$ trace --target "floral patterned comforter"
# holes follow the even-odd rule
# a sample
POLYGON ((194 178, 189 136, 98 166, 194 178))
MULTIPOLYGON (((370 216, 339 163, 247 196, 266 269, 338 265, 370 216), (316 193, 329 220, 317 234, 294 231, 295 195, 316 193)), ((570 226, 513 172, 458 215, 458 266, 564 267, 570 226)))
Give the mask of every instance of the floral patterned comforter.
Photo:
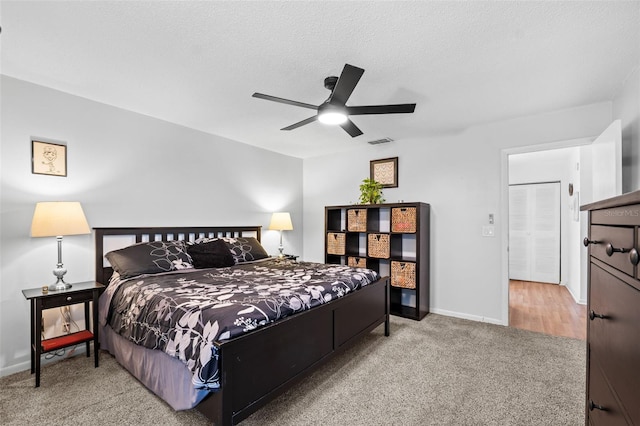
POLYGON ((379 279, 378 275, 374 270, 344 266, 271 259, 224 268, 200 269, 170 273, 140 276, 124 280, 114 277, 106 291, 111 300, 107 321, 114 330, 126 339, 148 348, 161 350, 183 361, 193 373, 193 385, 199 389, 215 390, 220 387, 216 341, 224 341, 280 319, 328 302, 360 288, 379 279))

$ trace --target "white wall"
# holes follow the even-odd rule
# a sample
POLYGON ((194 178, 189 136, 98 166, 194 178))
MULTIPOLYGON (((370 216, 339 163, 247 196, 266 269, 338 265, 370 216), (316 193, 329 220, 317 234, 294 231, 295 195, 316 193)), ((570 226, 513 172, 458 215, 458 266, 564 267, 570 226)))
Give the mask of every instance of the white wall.
MULTIPOLYGON (((422 201, 432 204, 431 311, 502 324, 507 322, 504 300, 502 237, 503 186, 508 185, 501 171, 501 152, 507 149, 596 136, 615 118, 623 119, 624 191, 640 189, 640 131, 640 75, 636 69, 614 101, 482 125, 449 135, 420 135, 383 145, 369 146, 364 138, 344 141, 358 147, 350 153, 301 160, 277 154, 3 76, 0 82, 2 127, 0 149, 1 182, 0 251, 0 371, 2 375, 29 367, 28 304, 20 290, 49 283, 56 258, 55 241, 29 238, 29 226, 35 202, 49 200, 81 200, 91 226, 239 224, 260 224, 267 227, 271 211, 290 210, 296 230, 284 233, 286 251, 303 255, 304 260, 323 260, 324 205, 356 203, 360 181, 369 176, 369 160, 399 156, 399 187, 383 191, 387 201, 422 201), (68 178, 33 175, 30 171, 30 138, 39 136, 68 143, 68 178), (481 227, 487 223, 489 212, 496 216, 496 237, 481 237, 481 227)), ((93 243, 91 235, 65 238, 64 260, 70 282, 93 279, 93 243)), ((263 240, 269 252, 276 252, 278 234, 274 231, 264 231, 263 240)))
POLYGON ((586 300, 581 299, 580 274, 580 253, 582 246, 580 239, 580 222, 574 219, 574 209, 579 219, 579 204, 574 204, 578 199, 581 188, 580 175, 580 147, 574 147, 528 153, 509 155, 509 184, 516 184, 559 181, 561 190, 561 259, 560 263, 561 275, 561 284, 566 286, 576 301, 586 304, 586 300), (573 185, 574 195, 570 196, 568 190, 569 182, 573 185))
POLYGON ((640 189, 640 67, 638 67, 630 74, 620 92, 613 102, 613 118, 622 120, 622 142, 623 154, 622 158, 623 166, 623 185, 622 192, 625 193, 640 189))
POLYGON ((504 149, 596 136, 611 122, 611 103, 606 102, 587 106, 477 126, 457 134, 438 136, 424 136, 400 140, 387 144, 372 146, 362 141, 344 141, 359 144, 359 149, 347 155, 343 154, 308 159, 304 159, 304 253, 307 260, 323 260, 324 205, 355 203, 358 197, 358 186, 361 180, 369 176, 369 160, 399 156, 399 187, 382 191, 387 201, 421 201, 432 204, 431 230, 431 311, 478 320, 506 324, 505 291, 502 281, 502 232, 501 227, 502 185, 507 185, 507 181, 502 182, 501 153, 504 149), (492 238, 481 236, 482 225, 487 225, 490 212, 496 215, 496 236, 492 238))
MULTIPOLYGON (((55 238, 29 238, 31 216, 37 201, 66 200, 80 201, 91 227, 125 226, 200 225, 263 225, 263 244, 270 253, 277 253, 279 233, 266 230, 272 211, 286 210, 291 212, 295 230, 283 233, 287 252, 302 254, 302 160, 285 156, 32 84, 3 76, 1 80, 1 128, 0 303, 0 375, 29 368, 29 305, 20 290, 52 283, 57 254, 55 238), (31 137, 48 138, 66 142, 68 154, 68 178, 31 174, 31 137)), ((66 237, 63 243, 63 261, 69 271, 66 277, 69 282, 94 279, 94 248, 92 235, 66 237)), ((47 312, 46 328, 53 333, 60 314, 54 310, 47 312)), ((72 315, 81 322, 82 310, 76 306, 72 315)))

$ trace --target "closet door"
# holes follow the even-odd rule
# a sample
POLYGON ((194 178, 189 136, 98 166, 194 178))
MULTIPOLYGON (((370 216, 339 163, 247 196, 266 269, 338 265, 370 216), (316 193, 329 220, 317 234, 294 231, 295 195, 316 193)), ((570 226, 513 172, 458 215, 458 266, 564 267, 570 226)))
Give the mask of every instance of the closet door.
POLYGON ((509 190, 509 279, 532 281, 559 284, 560 280, 560 182, 518 185, 510 185, 509 190))

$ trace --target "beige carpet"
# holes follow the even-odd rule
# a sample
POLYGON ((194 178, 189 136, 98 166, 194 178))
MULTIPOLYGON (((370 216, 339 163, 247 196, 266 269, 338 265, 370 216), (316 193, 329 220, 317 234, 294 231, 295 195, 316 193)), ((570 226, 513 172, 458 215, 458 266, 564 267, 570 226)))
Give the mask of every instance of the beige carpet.
MULTIPOLYGON (((584 425, 585 342, 431 314, 419 322, 392 317, 391 337, 385 338, 381 326, 353 348, 331 361, 303 383, 276 399, 244 421, 245 425, 584 425)), ((93 357, 78 356, 49 365, 43 369, 40 388, 35 389, 33 376, 26 371, 0 379, 0 423, 4 425, 46 424, 51 425, 105 424, 174 425, 206 425, 208 421, 195 410, 175 412, 162 401, 149 392, 116 363, 108 353, 101 352, 99 369, 93 368, 93 357)))

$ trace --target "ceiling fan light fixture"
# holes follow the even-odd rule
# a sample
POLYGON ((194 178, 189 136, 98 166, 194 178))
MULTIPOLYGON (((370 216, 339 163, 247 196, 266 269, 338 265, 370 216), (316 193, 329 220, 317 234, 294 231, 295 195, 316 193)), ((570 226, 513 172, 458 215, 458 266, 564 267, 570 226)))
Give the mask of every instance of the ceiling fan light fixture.
POLYGON ((256 92, 252 96, 258 98, 314 110, 317 114, 281 129, 285 131, 293 130, 316 121, 329 125, 338 125, 353 138, 364 134, 350 119, 351 116, 366 115, 413 113, 417 104, 402 104, 355 106, 347 106, 346 104, 365 70, 346 63, 339 77, 333 76, 325 78, 324 87, 332 92, 324 102, 317 106, 312 104, 277 97, 256 92))
POLYGON ((318 115, 318 119, 321 123, 329 125, 339 125, 345 123, 347 120, 347 115, 339 111, 326 111, 328 112, 323 112, 318 115))

